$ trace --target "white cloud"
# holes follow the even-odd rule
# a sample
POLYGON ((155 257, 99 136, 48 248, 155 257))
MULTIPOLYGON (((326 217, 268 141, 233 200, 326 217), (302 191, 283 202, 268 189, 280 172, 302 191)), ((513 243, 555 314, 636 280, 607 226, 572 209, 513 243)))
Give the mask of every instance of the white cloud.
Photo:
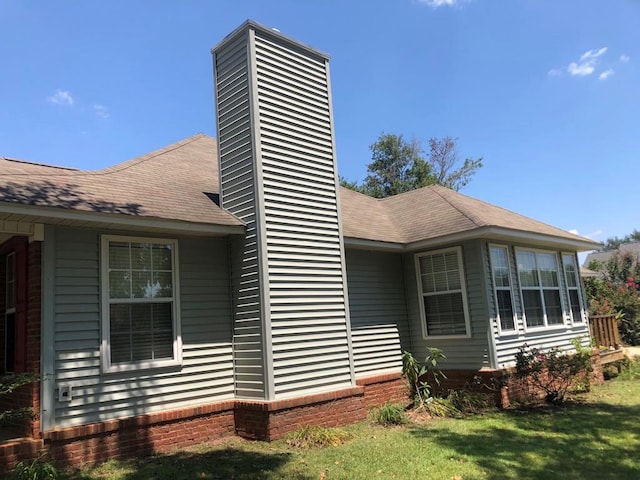
POLYGON ((613 69, 609 69, 604 71, 599 74, 599 78, 600 80, 604 80, 608 78, 614 74, 614 70, 613 69))
POLYGON ((623 63, 628 63, 630 61, 630 57, 628 55, 624 54, 622 54, 621 56, 620 54, 619 60, 623 63))
POLYGON ((589 61, 594 60, 599 57, 606 53, 608 49, 607 47, 603 47, 596 51, 592 50, 589 50, 583 54, 580 58, 580 61, 589 61))
POLYGON ((459 0, 418 0, 419 2, 420 3, 425 4, 433 8, 438 8, 444 6, 456 6, 459 2, 459 0))
POLYGON ((103 105, 97 104, 93 104, 93 108, 97 116, 101 118, 106 119, 110 117, 110 114, 107 107, 103 105))
POLYGON ((586 76, 592 74, 595 70, 594 66, 588 63, 580 63, 572 62, 567 66, 567 70, 571 76, 586 76))
POLYGON ((69 91, 61 90, 62 89, 57 89, 54 95, 47 98, 47 101, 54 104, 68 106, 72 106, 75 102, 69 91))
POLYGON ((595 67, 598 61, 598 58, 605 54, 607 50, 607 46, 596 50, 589 50, 582 54, 578 62, 572 62, 568 65, 567 70, 572 76, 584 76, 592 74, 595 70, 595 67))
MULTIPOLYGON (((608 47, 603 47, 599 49, 592 49, 585 52, 581 55, 577 61, 573 61, 563 68, 554 68, 548 71, 548 76, 551 77, 561 76, 565 71, 572 76, 588 76, 596 72, 597 65, 601 57, 606 54, 608 47)), ((605 79, 613 73, 613 70, 600 73, 600 78, 605 79)))

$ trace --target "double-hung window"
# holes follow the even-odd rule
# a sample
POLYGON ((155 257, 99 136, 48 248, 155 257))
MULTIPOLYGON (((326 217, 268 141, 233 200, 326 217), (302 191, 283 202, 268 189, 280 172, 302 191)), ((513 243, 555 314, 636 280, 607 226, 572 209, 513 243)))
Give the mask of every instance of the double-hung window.
POLYGON ((490 255, 495 301, 497 309, 497 318, 501 333, 507 331, 511 331, 515 329, 514 312, 512 297, 508 251, 507 247, 497 246, 490 246, 490 255))
POLYGON ((421 298, 420 306, 423 319, 424 336, 455 337, 469 336, 470 332, 468 311, 461 251, 459 247, 458 247, 415 255, 416 268, 418 279, 418 286, 421 298))
POLYGON ((580 323, 584 321, 582 301, 581 301, 579 273, 576 262, 575 254, 562 254, 562 259, 567 289, 568 297, 570 305, 571 315, 573 323, 580 323))
POLYGON ((108 236, 102 236, 102 307, 103 327, 102 352, 105 371, 115 371, 176 365, 181 360, 178 313, 177 256, 177 241, 169 240, 108 236))
POLYGON ((564 323, 560 291, 557 258, 555 253, 530 250, 516 249, 517 265, 526 326, 531 328, 555 325, 560 325, 564 323))

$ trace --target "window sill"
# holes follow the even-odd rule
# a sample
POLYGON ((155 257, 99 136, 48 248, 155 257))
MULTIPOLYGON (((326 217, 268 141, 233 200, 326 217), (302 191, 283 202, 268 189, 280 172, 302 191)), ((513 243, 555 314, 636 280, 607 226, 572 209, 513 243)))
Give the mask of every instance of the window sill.
POLYGON ((423 335, 423 339, 426 340, 440 340, 461 339, 468 339, 472 338, 471 334, 465 334, 463 335, 423 335))
POLYGON ((565 323, 557 324, 541 326, 529 327, 525 325, 524 329, 524 333, 533 333, 549 331, 560 330, 566 330, 571 327, 565 323))
POLYGON ((175 359, 170 360, 141 362, 128 364, 119 364, 107 366, 102 369, 102 373, 107 374, 114 374, 128 372, 134 372, 151 370, 179 368, 182 367, 182 362, 175 359))

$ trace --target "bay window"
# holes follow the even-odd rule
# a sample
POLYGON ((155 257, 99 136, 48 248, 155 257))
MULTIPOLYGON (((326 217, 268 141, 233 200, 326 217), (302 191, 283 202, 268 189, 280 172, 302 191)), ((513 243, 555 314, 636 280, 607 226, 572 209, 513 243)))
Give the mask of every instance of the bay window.
POLYGON ((520 288, 526 326, 532 328, 564 324, 559 281, 557 258, 555 253, 540 251, 516 249, 517 266, 520 284, 520 288))
POLYGON ((497 313, 497 318, 500 330, 505 331, 515 330, 514 311, 512 297, 508 251, 507 247, 497 246, 490 246, 490 258, 495 301, 497 313))
POLYGON ((562 254, 562 258, 568 297, 570 305, 570 310, 573 323, 580 323, 584 321, 584 311, 581 298, 580 289, 579 271, 577 265, 575 255, 571 254, 562 254))

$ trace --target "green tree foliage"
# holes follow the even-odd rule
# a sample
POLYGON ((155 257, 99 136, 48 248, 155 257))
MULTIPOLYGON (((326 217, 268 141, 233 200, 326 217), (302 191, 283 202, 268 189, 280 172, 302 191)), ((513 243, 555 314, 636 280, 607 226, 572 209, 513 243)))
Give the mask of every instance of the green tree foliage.
MULTIPOLYGON (((18 374, 10 374, 0 377, 0 399, 11 394, 20 387, 36 381, 38 377, 32 374, 26 373, 22 373, 18 374)), ((5 410, 0 408, 0 427, 20 424, 24 420, 32 418, 34 414, 30 408, 16 408, 5 410)))
POLYGON ((640 259, 635 255, 629 252, 620 253, 615 252, 610 259, 604 262, 592 261, 587 267, 592 270, 599 272, 602 276, 585 279, 585 287, 589 303, 589 312, 593 315, 605 315, 614 314, 618 316, 620 332, 623 342, 632 345, 640 345, 640 259))
POLYGON ((466 158, 460 167, 456 144, 457 140, 451 137, 433 138, 429 139, 429 149, 426 156, 422 145, 417 139, 407 140, 401 135, 383 133, 370 147, 372 160, 368 167, 368 174, 362 184, 340 177, 341 186, 378 198, 383 198, 430 185, 436 184, 457 190, 467 185, 471 178, 482 165, 482 158, 466 158))
POLYGON ((614 250, 619 248, 621 244, 625 243, 634 242, 640 241, 640 231, 635 229, 634 229, 632 233, 625 236, 621 238, 617 237, 612 237, 607 239, 604 244, 603 250, 614 250))

